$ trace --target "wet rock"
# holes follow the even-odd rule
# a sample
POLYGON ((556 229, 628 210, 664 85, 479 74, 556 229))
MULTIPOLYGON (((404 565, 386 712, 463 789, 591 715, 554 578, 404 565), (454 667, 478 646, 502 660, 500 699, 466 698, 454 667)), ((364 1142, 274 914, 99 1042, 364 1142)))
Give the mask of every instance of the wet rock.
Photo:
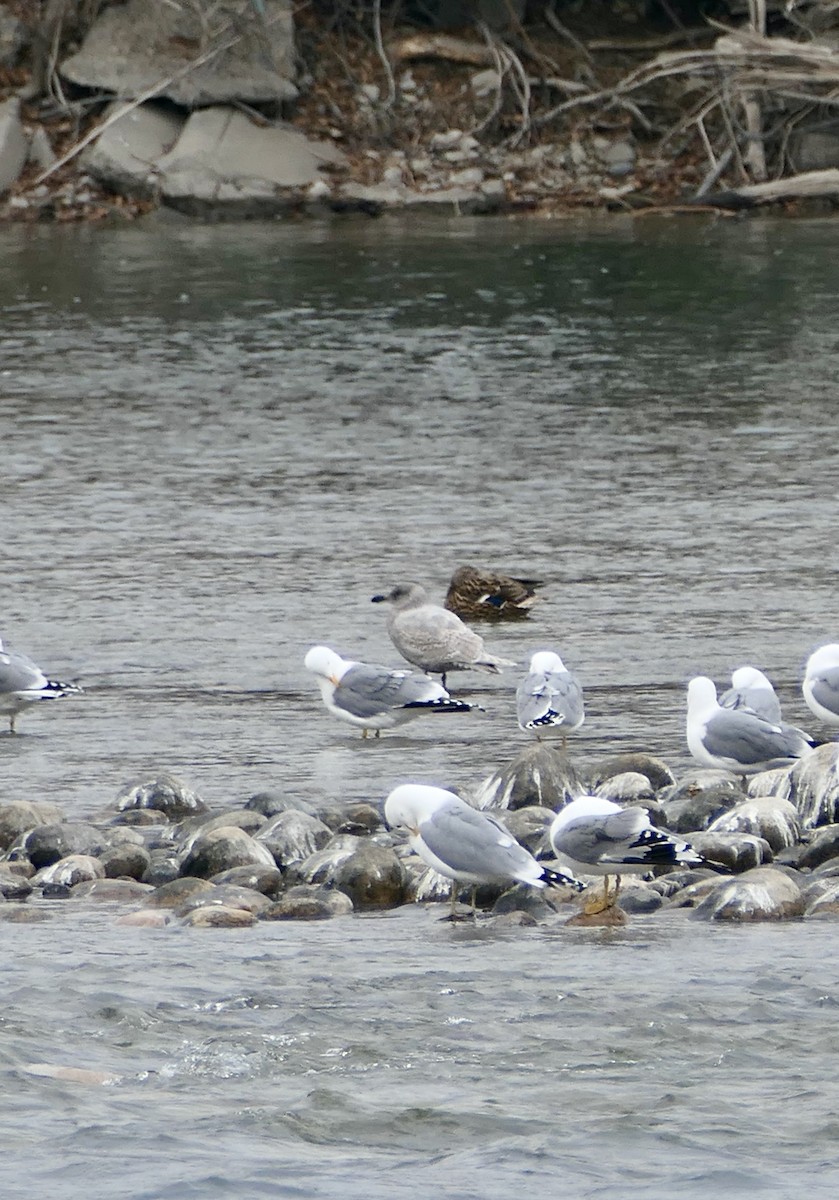
POLYGON ((39 870, 32 878, 31 883, 34 888, 45 888, 49 885, 58 885, 70 888, 81 882, 104 878, 104 872, 97 858, 88 855, 72 854, 39 870))
POLYGON ((353 912, 353 905, 349 896, 343 892, 316 886, 299 885, 290 889, 273 905, 261 914, 263 920, 323 920, 353 912))
POLYGON ((531 805, 540 805, 556 811, 582 791, 582 785, 574 768, 559 748, 545 742, 537 742, 528 747, 507 766, 500 769, 479 786, 474 797, 475 808, 516 809, 531 805))
POLYGON ((12 68, 17 65, 23 51, 30 41, 28 29, 20 19, 4 8, 0 8, 0 68, 12 68))
POLYGON ((670 871, 651 880, 646 886, 657 892, 666 900, 695 885, 707 882, 714 883, 718 882, 720 877, 719 873, 709 868, 700 868, 670 871))
POLYGON ((493 910, 494 925, 498 928, 532 928, 538 926, 538 921, 534 913, 518 909, 514 909, 496 914, 493 910))
POLYGON ((368 841, 359 843, 358 848, 335 870, 335 886, 348 895, 357 911, 367 911, 393 908, 404 902, 406 879, 404 868, 393 850, 368 841))
POLYGON ((256 890, 229 884, 227 885, 214 886, 212 890, 196 893, 187 898, 175 911, 177 916, 183 916, 196 909, 211 906, 240 909, 259 916, 271 908, 273 902, 256 890))
POLYGON ((725 772, 713 770, 697 770, 682 778, 679 783, 663 791, 659 797, 667 823, 667 828, 677 833, 686 833, 707 828, 712 822, 744 798, 744 793, 738 781, 725 772))
POLYGON ((783 767, 757 773, 749 778, 747 788, 747 797, 752 798, 770 796, 779 796, 787 799, 789 795, 789 784, 788 779, 789 767, 783 767))
POLYGON ((189 897, 198 893, 211 891, 215 886, 206 880, 193 877, 182 877, 157 887, 148 897, 145 902, 146 907, 176 909, 187 901, 189 897))
POLYGON ((833 824, 821 828, 799 854, 795 865, 802 869, 814 869, 826 862, 839 856, 839 824, 833 824))
POLYGON ((103 133, 80 155, 80 163, 89 174, 109 190, 121 195, 153 200, 159 193, 159 161, 172 147, 182 132, 185 118, 157 104, 143 104, 107 125, 108 120, 124 106, 120 102, 107 107, 103 117, 103 133))
POLYGON ((628 915, 621 907, 612 906, 597 913, 587 913, 580 911, 567 920, 566 927, 622 927, 628 923, 628 915))
POLYGON ((186 913, 182 919, 183 925, 195 928, 238 928, 251 926, 257 921, 252 912, 221 905, 196 908, 186 913))
POLYGON ((161 193, 165 203, 192 215, 268 218, 286 212, 298 202, 299 197, 288 192, 306 188, 318 179, 323 168, 347 167, 346 155, 330 143, 314 141, 293 127, 256 126, 242 113, 232 108, 212 107, 192 114, 175 146, 159 160, 161 193))
POLYGON ((419 903, 442 902, 450 899, 452 886, 452 881, 426 865, 417 855, 411 855, 401 860, 406 873, 405 901, 419 903))
POLYGON ((282 884, 282 875, 278 867, 244 866, 230 869, 219 873, 211 878, 210 882, 219 887, 229 884, 234 886, 251 889, 267 896, 275 896, 282 884))
POLYGON ((29 1063, 22 1066, 22 1070, 29 1074, 68 1082, 87 1085, 100 1086, 118 1082, 120 1077, 113 1073, 85 1068, 73 1067, 49 1063, 29 1063))
POLYGON ((619 178, 631 173, 634 169, 637 157, 637 152, 633 143, 626 139, 613 140, 604 138, 594 137, 592 147, 597 158, 611 176, 619 178))
POLYGON ((72 899, 89 899, 103 902, 120 903, 143 901, 154 889, 149 885, 142 884, 132 879, 99 878, 80 882, 72 887, 72 899))
POLYGON ((839 822, 839 743, 829 742, 817 748, 790 768, 788 772, 789 798, 796 807, 803 829, 839 822))
POLYGON ((536 857, 539 850, 547 845, 546 840, 547 832, 555 814, 551 810, 538 806, 529 806, 515 810, 489 814, 493 816, 532 854, 536 857))
POLYGON ((664 898, 659 892, 648 886, 642 886, 621 890, 618 901, 619 907, 629 914, 645 914, 657 911, 663 906, 664 898))
POLYGON ((529 914, 534 925, 538 920, 544 920, 554 915, 558 907, 551 902, 551 889, 536 889, 522 884, 504 890, 491 906, 492 916, 502 916, 517 912, 529 914))
POLYGON ((266 826, 265 818, 254 811, 243 808, 226 810, 211 817, 203 814, 180 823, 172 832, 173 844, 178 844, 179 851, 182 855, 188 853, 197 838, 220 828, 238 828, 253 837, 266 826))
POLYGON ((833 879, 826 879, 817 881, 805 890, 806 916, 832 917, 839 917, 839 880, 833 879))
POLYGON ((129 926, 159 928, 172 924, 172 914, 166 911, 143 908, 121 916, 115 924, 129 926))
POLYGON ((43 126, 37 126, 32 133, 28 154, 28 162, 33 164, 41 171, 49 170, 57 161, 57 156, 52 148, 49 136, 43 126))
POLYGON ((22 900, 27 898, 33 890, 33 886, 27 877, 5 870, 5 863, 0 868, 0 896, 7 900, 22 900))
POLYGON ((324 848, 300 862, 289 867, 286 873, 286 879, 289 884, 308 883, 333 884, 338 870, 343 863, 352 856, 363 843, 362 839, 347 834, 334 836, 324 848))
POLYGON ((167 79, 158 94, 188 108, 239 99, 250 103, 280 102, 295 99, 293 26, 290 0, 261 0, 262 19, 250 0, 230 0, 213 14, 197 5, 171 4, 164 0, 127 0, 126 4, 111 5, 101 11, 77 53, 61 63, 61 73, 73 83, 127 98, 137 97, 167 79), (189 63, 230 41, 232 32, 242 35, 236 43, 189 70, 189 63))
POLYGON ((184 875, 190 875, 208 879, 223 871, 242 866, 275 866, 274 860, 268 848, 237 827, 225 826, 196 834, 181 862, 181 870, 184 875))
POLYGON ((107 835, 92 825, 82 822, 65 822, 63 823, 37 826, 26 834, 23 840, 23 847, 29 859, 38 870, 70 855, 76 854, 94 857, 102 853, 107 846, 107 835))
POLYGON ((384 827, 382 815, 373 805, 361 802, 341 806, 341 808, 328 808, 317 811, 314 815, 324 823, 335 835, 344 833, 360 836, 373 833, 384 827))
POLYGON ((691 833, 689 840, 692 846, 709 861, 720 865, 735 873, 741 873, 758 867, 773 860, 773 855, 769 844, 761 837, 743 833, 703 832, 691 833))
POLYGON ((26 162, 29 150, 29 138, 20 120, 19 111, 19 101, 15 98, 0 103, 0 194, 5 193, 18 178, 26 162))
POLYGON ((43 884, 41 891, 42 899, 49 900, 69 900, 72 894, 70 886, 64 883, 54 882, 48 882, 43 884))
POLYGON ((654 803, 654 792, 647 775, 637 772, 624 772, 610 777, 596 786, 593 794, 619 804, 642 804, 646 802, 654 803))
POLYGON ((149 866, 140 878, 141 882, 150 884, 157 888, 172 881, 177 880, 181 874, 180 862, 176 856, 167 850, 161 849, 150 851, 150 859, 149 866))
POLYGON ((131 782, 125 785, 117 797, 117 806, 120 811, 135 809, 152 809, 162 813, 171 820, 176 820, 198 813, 206 811, 206 805, 194 791, 176 777, 166 774, 162 774, 151 779, 131 782))
POLYGON ((800 835, 800 829, 797 811, 790 801, 774 796, 758 796, 752 799, 742 801, 712 822, 708 829, 709 833, 717 832, 732 833, 740 832, 752 834, 764 839, 775 853, 796 843, 800 835))
POLYGON ((265 818, 270 818, 290 809, 300 809, 299 804, 282 793, 271 791, 267 791, 254 794, 248 799, 244 807, 262 814, 265 818))
POLYGON ((42 908, 33 908, 32 906, 15 904, 4 904, 0 909, 0 921, 7 923, 39 923, 50 919, 48 913, 42 908))
POLYGON ((60 824, 64 814, 58 806, 45 803, 24 801, 11 801, 0 805, 0 850, 5 850, 16 843, 23 834, 37 826, 60 824))
POLYGON ((805 910, 805 901, 800 887, 785 873, 773 867, 761 867, 749 871, 733 879, 722 881, 697 905, 692 914, 697 920, 749 922, 783 920, 802 916, 805 910))
POLYGON ((288 810, 275 817, 257 834, 257 841, 267 848, 276 864, 284 869, 296 863, 301 862, 326 846, 333 836, 332 830, 323 822, 303 812, 295 810, 288 810))
POLYGON ((99 860, 106 877, 113 879, 128 877, 135 880, 142 880, 151 865, 151 854, 144 846, 123 843, 116 846, 112 846, 101 855, 99 860))

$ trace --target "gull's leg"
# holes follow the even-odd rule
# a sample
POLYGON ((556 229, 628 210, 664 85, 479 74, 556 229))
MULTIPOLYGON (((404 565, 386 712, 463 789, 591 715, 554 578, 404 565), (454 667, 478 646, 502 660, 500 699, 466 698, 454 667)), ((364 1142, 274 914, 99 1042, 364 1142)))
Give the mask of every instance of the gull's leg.
POLYGON ((445 690, 447 686, 446 681, 446 672, 441 673, 441 685, 445 690))
POLYGON ((621 887, 621 875, 615 875, 616 883, 614 891, 611 902, 611 906, 615 906, 617 902, 618 895, 621 887))
POLYGON ((12 712, 10 715, 10 734, 15 735, 16 731, 15 727, 16 713, 12 712))
POLYGON ((453 921, 455 918, 455 914, 457 895, 457 880, 452 878, 450 901, 451 899, 450 916, 453 921))
POLYGON ((380 729, 376 729, 375 733, 375 737, 377 740, 380 736, 381 731, 380 729))
POLYGON ((603 912, 612 906, 613 901, 609 892, 609 877, 607 874, 604 878, 604 886, 602 894, 598 891, 583 904, 583 912, 587 915, 594 915, 603 912))
POLYGON ((361 735, 363 740, 367 739, 368 735, 368 730, 365 726, 362 729, 362 735, 361 735))
POLYGON ((476 903, 477 889, 478 885, 474 883, 472 890, 471 898, 472 908, 472 913, 473 921, 477 922, 477 914, 476 903))

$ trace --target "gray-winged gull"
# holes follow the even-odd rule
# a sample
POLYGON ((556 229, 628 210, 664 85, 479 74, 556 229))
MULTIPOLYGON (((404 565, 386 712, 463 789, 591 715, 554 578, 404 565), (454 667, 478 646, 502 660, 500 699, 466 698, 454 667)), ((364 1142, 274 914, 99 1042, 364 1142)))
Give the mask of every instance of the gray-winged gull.
POLYGON ((732 686, 720 696, 719 703, 721 707, 733 709, 745 708, 775 724, 781 724, 781 706, 770 680, 762 671, 749 665, 737 669, 732 673, 731 680, 732 686))
POLYGON ((411 847, 432 868, 452 881, 452 913, 455 905, 458 883, 469 883, 473 886, 472 903, 474 912, 476 887, 482 883, 520 882, 536 888, 562 884, 581 890, 582 886, 578 881, 539 862, 494 818, 473 808, 454 793, 434 786, 405 783, 393 789, 386 799, 384 813, 389 826, 407 828, 411 847))
POLYGON ((521 729, 535 734, 538 739, 548 736, 561 736, 564 746, 567 734, 581 727, 585 718, 582 687, 574 674, 566 669, 559 655, 551 651, 539 651, 532 656, 528 673, 517 689, 516 698, 518 723, 521 729))
POLYGON ((550 827, 549 838, 556 856, 574 872, 604 876, 604 896, 593 897, 584 907, 589 915, 615 906, 620 887, 621 875, 629 873, 645 873, 655 866, 674 865, 699 865, 705 861, 690 845, 653 826, 645 809, 638 807, 622 807, 601 797, 583 796, 573 801, 558 812, 550 827), (616 878, 614 892, 609 891, 609 876, 616 878))
POLYGON ((467 712, 480 706, 452 699, 444 688, 426 675, 344 659, 327 646, 313 646, 304 659, 304 666, 315 674, 325 706, 330 713, 351 724, 361 728, 363 738, 372 728, 377 738, 381 730, 401 725, 427 712, 467 712))
POLYGON ((816 651, 807 660, 802 687, 802 692, 806 703, 815 716, 826 724, 835 726, 839 724, 839 644, 827 644, 816 651))
POLYGON ((531 608, 540 598, 534 590, 542 583, 538 580, 514 577, 492 571, 482 570, 470 565, 463 565, 456 569, 452 576, 445 600, 445 607, 465 619, 499 620, 508 618, 519 619, 528 616, 531 608))
POLYGON ((511 661, 491 654, 484 648, 483 639, 463 623, 457 615, 429 601, 425 588, 415 583, 397 584, 389 593, 372 596, 373 603, 388 602, 391 606, 387 619, 387 628, 394 646, 406 660, 427 672, 441 674, 444 687, 448 671, 471 669, 498 674, 502 667, 516 665, 511 661))
POLYGON ((688 687, 688 701, 686 734, 689 751, 701 764, 730 771, 743 776, 778 767, 786 766, 810 752, 812 748, 804 733, 792 727, 768 721, 756 713, 743 708, 734 709, 722 708, 717 701, 716 687, 710 678, 700 676, 691 680, 688 687))
POLYGON ((34 702, 58 698, 81 693, 83 689, 77 684, 61 682, 48 678, 41 669, 28 657, 4 647, 0 639, 0 712, 9 716, 10 732, 14 735, 17 714, 34 702))

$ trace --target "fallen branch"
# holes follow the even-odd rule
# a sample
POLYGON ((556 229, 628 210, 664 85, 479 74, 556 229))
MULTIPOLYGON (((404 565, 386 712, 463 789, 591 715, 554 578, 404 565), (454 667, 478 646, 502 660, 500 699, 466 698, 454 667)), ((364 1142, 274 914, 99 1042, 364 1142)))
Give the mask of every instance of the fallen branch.
POLYGON ((491 48, 485 44, 474 42, 444 34, 418 34, 390 42, 388 46, 388 53, 391 61, 397 62, 426 58, 438 58, 455 62, 478 66, 493 66, 494 58, 491 48))
POLYGON ((833 168, 803 173, 769 182, 746 185, 703 197, 703 204, 721 208, 741 209, 784 200, 811 198, 839 198, 839 169, 833 168))

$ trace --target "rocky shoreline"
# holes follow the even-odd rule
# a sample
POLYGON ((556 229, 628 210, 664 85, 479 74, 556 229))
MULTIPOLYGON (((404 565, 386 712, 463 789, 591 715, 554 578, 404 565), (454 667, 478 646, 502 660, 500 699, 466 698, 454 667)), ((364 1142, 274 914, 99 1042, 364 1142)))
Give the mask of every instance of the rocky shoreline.
MULTIPOLYGON (((164 774, 125 785, 111 810, 95 821, 66 820, 57 805, 17 800, 0 805, 0 921, 47 920, 59 900, 113 905, 120 925, 247 928, 262 920, 322 920, 355 913, 385 912, 413 903, 447 905, 451 885, 410 851, 405 840, 385 827, 379 797, 366 804, 310 806, 278 793, 261 793, 236 806, 215 813, 181 780, 164 774)), ((546 861, 546 833, 555 811, 582 788, 620 804, 639 804, 648 809, 655 823, 690 841, 710 866, 626 879, 618 909, 586 916, 576 892, 564 886, 537 893, 528 888, 480 887, 477 901, 494 922, 521 927, 557 923, 580 925, 623 924, 631 914, 660 914, 683 908, 698 920, 748 922, 836 917, 839 907, 839 745, 826 743, 791 767, 755 775, 745 793, 738 778, 718 770, 692 770, 677 780, 663 760, 644 753, 616 756, 581 777, 557 749, 538 742, 482 783, 468 799, 480 809, 490 810, 531 853, 546 861)), ((600 878, 582 879, 596 889, 600 878)))
POLYGON ((131 0, 73 9, 77 20, 42 28, 20 0, 0 4, 0 221, 132 220, 159 209, 205 220, 276 219, 305 215, 396 212, 561 214, 579 210, 733 212, 768 203, 794 213, 834 203, 839 195, 839 134, 818 89, 832 86, 829 28, 798 29, 800 42, 745 21, 737 4, 719 4, 732 32, 678 20, 650 25, 643 4, 569 6, 570 28, 547 10, 529 23, 525 4, 481 5, 472 23, 449 31, 398 23, 402 8, 394 5, 386 27, 351 14, 349 5, 293 6, 289 0, 236 0, 220 14, 210 5, 174 6, 159 0, 131 0), (805 64, 812 82, 801 83, 806 119, 789 103, 788 132, 771 87, 771 65, 780 71, 805 64), (724 111, 734 82, 742 114, 724 111), (694 116, 694 95, 706 95, 704 116, 694 116), (730 130, 743 124, 743 140, 729 145, 730 130), (749 71, 764 90, 749 91, 749 71), (772 135, 760 122, 771 111, 772 135))

